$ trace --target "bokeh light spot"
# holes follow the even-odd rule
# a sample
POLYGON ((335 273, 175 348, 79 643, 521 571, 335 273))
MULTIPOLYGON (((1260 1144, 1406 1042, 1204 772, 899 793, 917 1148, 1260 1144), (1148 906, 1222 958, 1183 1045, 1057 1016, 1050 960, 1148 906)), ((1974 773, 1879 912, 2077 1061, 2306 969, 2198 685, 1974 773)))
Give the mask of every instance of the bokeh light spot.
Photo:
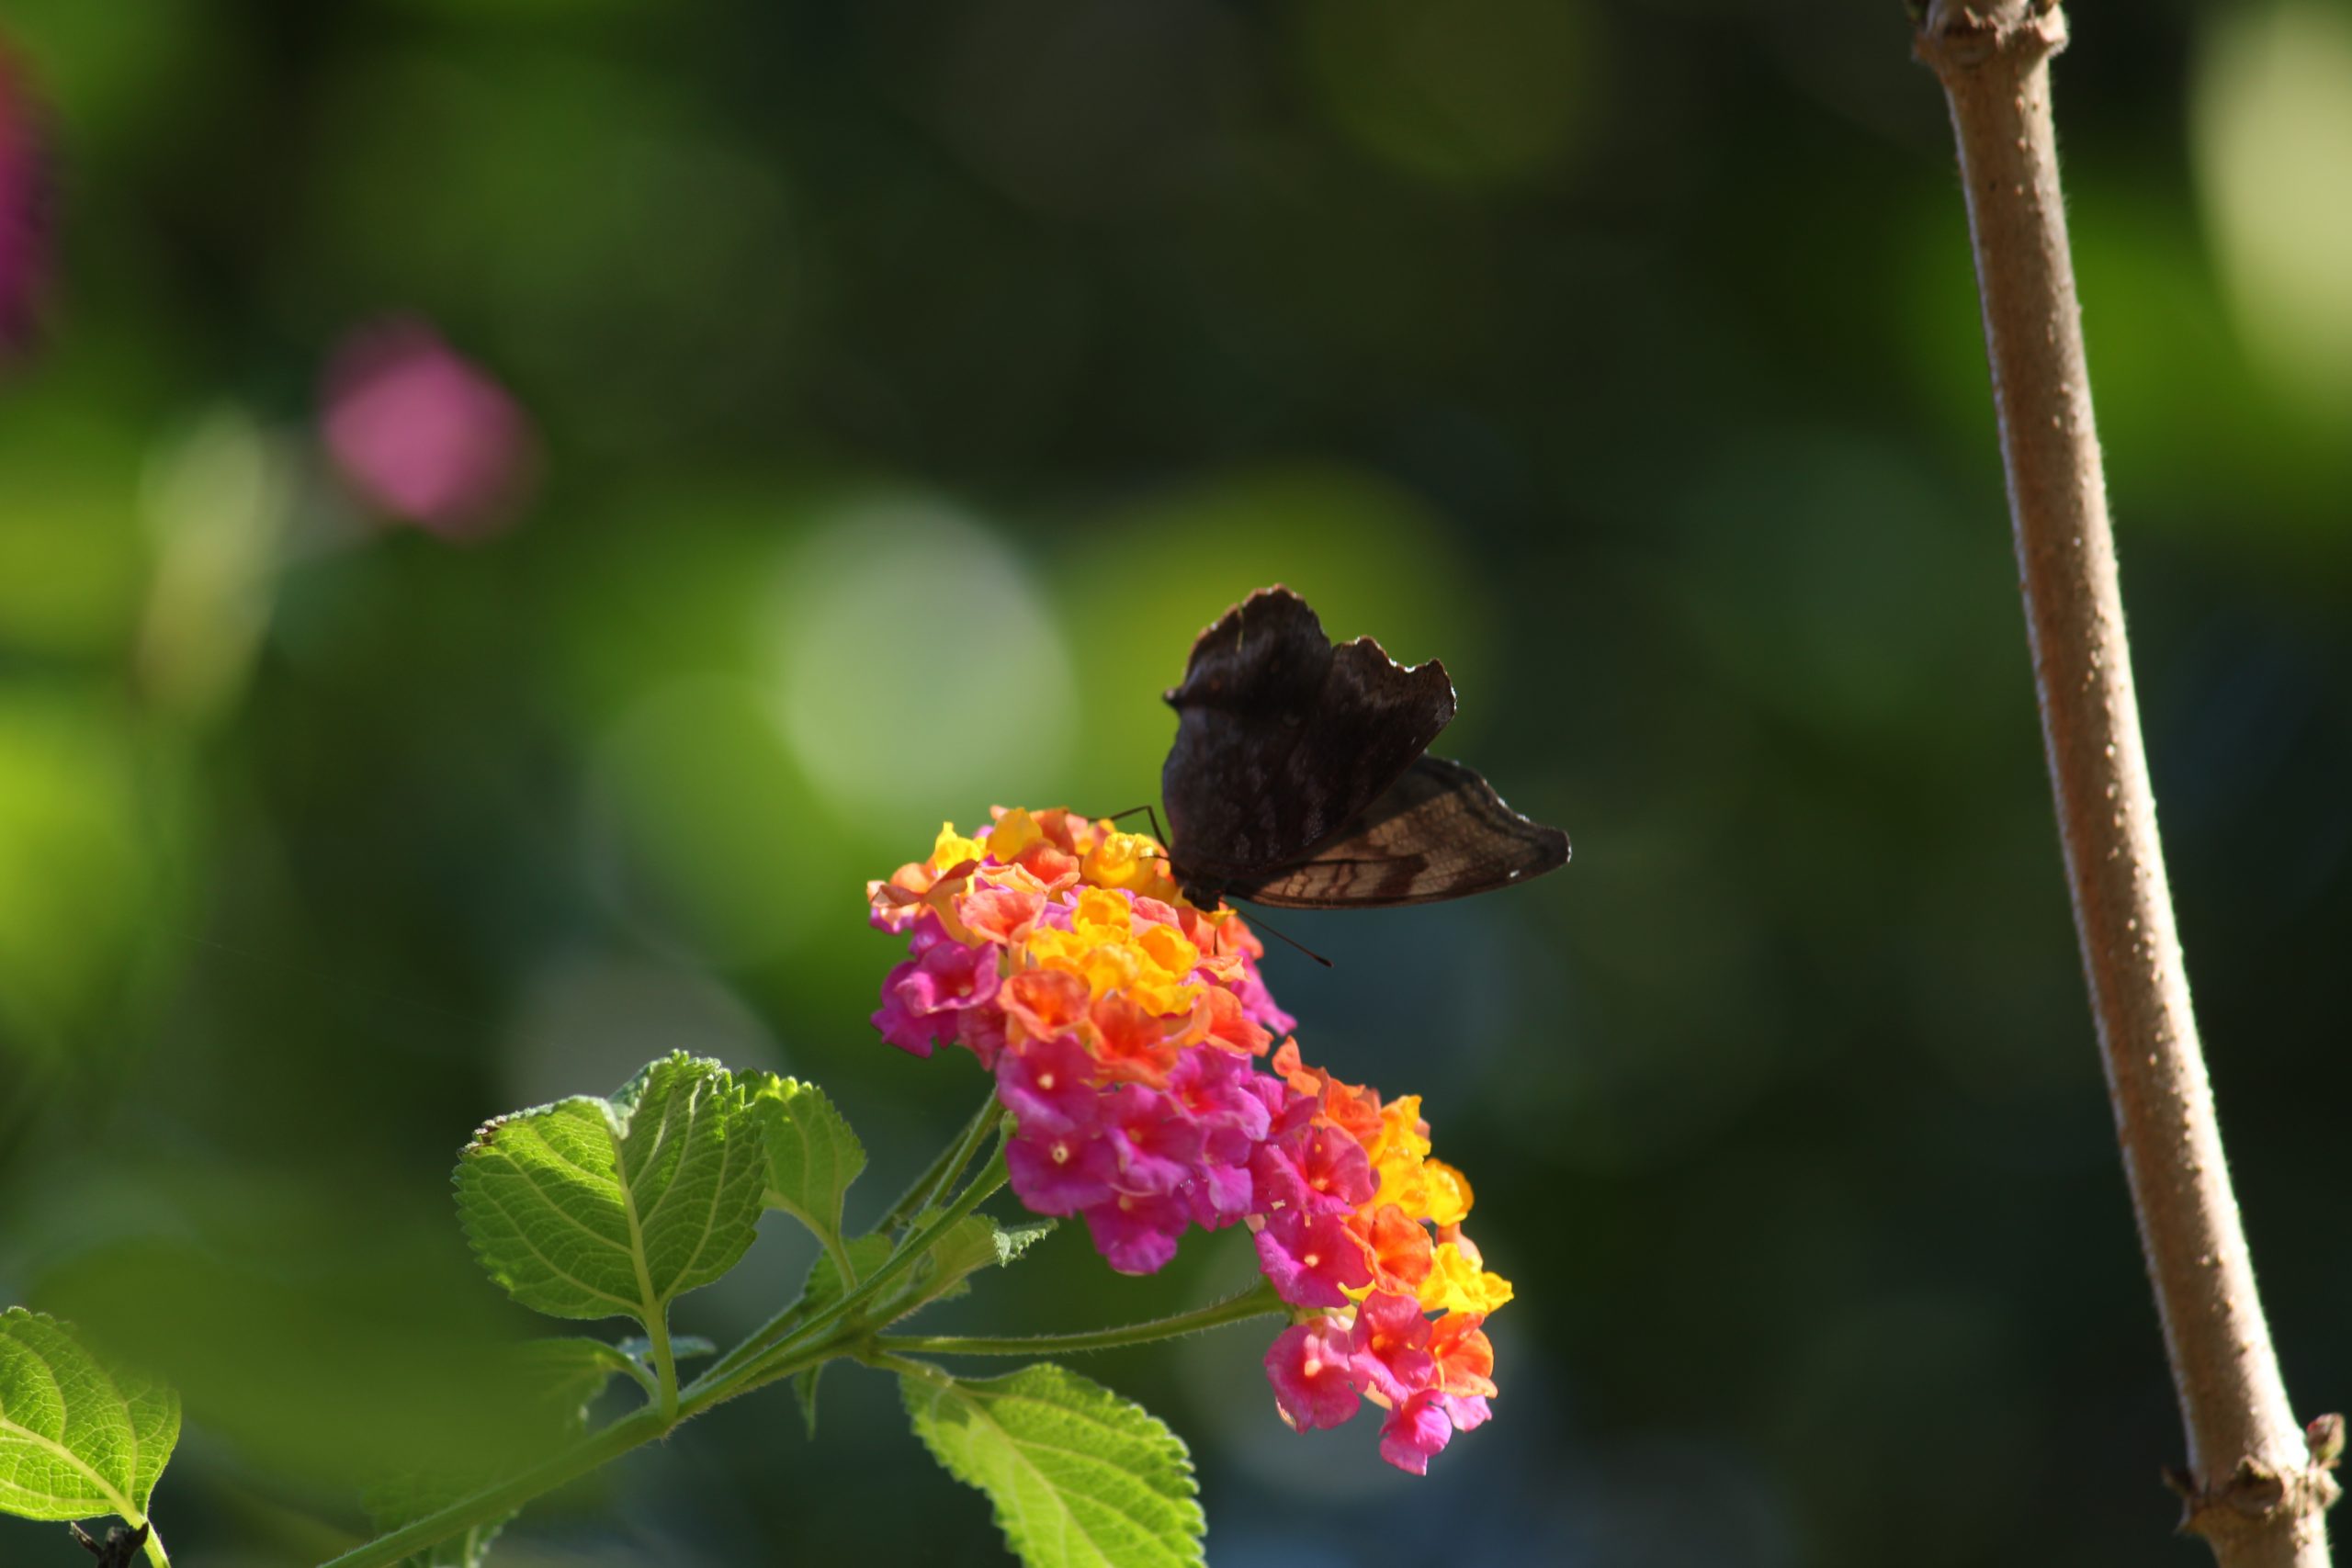
POLYGON ((579 1093, 602 1093, 630 1079, 645 1063, 650 1042, 726 1062, 739 1070, 779 1068, 775 1046, 755 1014, 719 982, 699 972, 611 954, 578 953, 553 962, 532 977, 505 1038, 506 1102, 517 1105, 540 1104, 579 1093))
POLYGON ((1576 148, 1594 114, 1595 40, 1583 7, 1559 0, 1469 0, 1436 8, 1410 0, 1317 0, 1304 10, 1302 41, 1307 66, 1326 111, 1346 134, 1374 154, 1406 172, 1443 184, 1485 187, 1524 182, 1554 167, 1576 148))
POLYGON ((686 954, 724 965, 774 957, 797 940, 815 908, 831 904, 855 877, 827 851, 833 838, 830 825, 811 819, 808 789, 776 730, 771 694, 754 682, 716 676, 690 678, 661 687, 625 711, 599 743, 590 790, 586 829, 592 879, 640 932, 686 954))
POLYGON ((141 497, 155 560, 136 652, 141 692, 170 711, 196 717, 213 712, 240 689, 268 615, 277 550, 288 521, 293 490, 291 465, 283 445, 241 409, 225 407, 213 411, 150 457, 141 497))
POLYGON ((0 702, 0 1049, 41 1055, 62 1049, 93 1010, 118 996, 134 955, 152 894, 130 757, 119 731, 80 704, 25 693, 0 702))
POLYGON ((2193 102, 2194 151, 2201 194, 2231 299, 2251 353, 2271 376, 2328 419, 2352 419, 2352 197, 2347 197, 2346 171, 2352 168, 2352 13, 2310 0, 2220 13, 2198 57, 2193 102))
POLYGON ((967 819, 989 801, 1058 798, 1074 728, 1074 677, 1060 629, 1012 552, 978 525, 939 502, 908 499, 854 502, 827 522, 788 562, 777 604, 776 647, 786 729, 803 768, 840 814, 864 825, 883 825, 915 813, 967 819))

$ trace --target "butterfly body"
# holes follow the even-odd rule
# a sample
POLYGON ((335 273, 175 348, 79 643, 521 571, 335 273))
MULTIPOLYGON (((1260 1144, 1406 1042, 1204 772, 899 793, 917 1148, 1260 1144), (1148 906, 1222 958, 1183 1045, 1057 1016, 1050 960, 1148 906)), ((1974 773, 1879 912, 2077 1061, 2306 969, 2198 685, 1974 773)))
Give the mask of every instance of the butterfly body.
POLYGON ((1199 636, 1182 682, 1164 695, 1179 715, 1179 730, 1162 772, 1172 873, 1196 904, 1230 897, 1273 907, 1333 908, 1425 903, 1487 891, 1559 867, 1569 858, 1566 835, 1514 813, 1474 770, 1425 753, 1455 714, 1454 690, 1441 662, 1399 667, 1369 637, 1332 646, 1311 607, 1278 586, 1251 595, 1199 636))

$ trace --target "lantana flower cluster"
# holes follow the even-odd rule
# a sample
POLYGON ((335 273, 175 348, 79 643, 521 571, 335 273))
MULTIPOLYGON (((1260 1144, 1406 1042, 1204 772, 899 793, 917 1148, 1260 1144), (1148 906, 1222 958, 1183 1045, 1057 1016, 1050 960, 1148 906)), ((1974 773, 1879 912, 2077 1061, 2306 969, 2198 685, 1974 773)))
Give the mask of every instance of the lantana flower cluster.
POLYGON ((1083 1218, 1099 1252, 1119 1271, 1147 1275, 1166 1265, 1188 1228, 1249 1227, 1264 1273, 1295 1316, 1264 1358, 1280 1414, 1296 1430, 1343 1424, 1365 1400, 1384 1408, 1383 1456, 1416 1474, 1452 1437, 1487 1419, 1493 1357, 1483 1322, 1512 1295, 1461 1230, 1473 1196, 1462 1173, 1434 1157, 1418 1095, 1387 1100, 1307 1065, 1257 968, 1263 948, 1236 912, 1193 907, 1170 878, 1165 852, 1154 840, 1065 811, 998 808, 992 824, 967 837, 944 825, 930 856, 867 886, 872 923, 910 941, 910 956, 888 975, 874 1021, 888 1043, 924 1057, 944 1043, 965 1047, 989 1070, 1017 1129, 1006 1150, 1012 1187, 1034 1213, 1083 1218))

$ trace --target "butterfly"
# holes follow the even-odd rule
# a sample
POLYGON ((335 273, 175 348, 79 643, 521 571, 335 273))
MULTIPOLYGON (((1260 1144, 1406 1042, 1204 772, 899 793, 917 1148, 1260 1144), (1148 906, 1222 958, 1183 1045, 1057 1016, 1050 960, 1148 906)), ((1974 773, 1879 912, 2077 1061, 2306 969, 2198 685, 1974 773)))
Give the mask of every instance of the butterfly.
POLYGON ((134 1533, 119 1524, 111 1528, 103 1542, 93 1537, 77 1523, 69 1522, 69 1529, 74 1539, 98 1560, 93 1568, 130 1568, 135 1556, 147 1543, 152 1527, 142 1523, 134 1533))
POLYGON ((1500 888, 1565 865, 1571 852, 1566 834, 1513 812, 1477 772, 1425 752, 1455 714, 1455 692, 1441 662, 1400 667, 1369 637, 1334 647, 1306 602, 1280 585, 1254 592, 1198 636, 1181 684, 1163 694, 1179 714, 1178 732, 1162 769, 1170 871, 1189 899, 1208 908, 1226 896, 1270 907, 1316 908, 1405 905, 1451 899, 1500 888))

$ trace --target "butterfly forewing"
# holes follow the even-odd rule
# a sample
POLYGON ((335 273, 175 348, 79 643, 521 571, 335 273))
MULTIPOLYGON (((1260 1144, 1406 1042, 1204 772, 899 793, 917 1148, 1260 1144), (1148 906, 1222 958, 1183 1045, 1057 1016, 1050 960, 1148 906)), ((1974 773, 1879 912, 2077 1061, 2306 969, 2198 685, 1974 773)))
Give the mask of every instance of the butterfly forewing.
POLYGON ((1236 885, 1306 856, 1350 824, 1404 774, 1454 715, 1453 691, 1441 663, 1400 668, 1367 637, 1334 649, 1310 607, 1284 588, 1254 593, 1199 636, 1182 683, 1165 695, 1180 715, 1179 730, 1162 772, 1172 852, 1181 874, 1205 884, 1236 885))
POLYGON ((1439 901, 1492 890, 1558 868, 1569 860, 1567 835, 1514 812, 1476 772, 1453 761, 1426 755, 1346 829, 1301 862, 1227 885, 1229 895, 1270 907, 1307 908, 1395 906, 1439 901))

